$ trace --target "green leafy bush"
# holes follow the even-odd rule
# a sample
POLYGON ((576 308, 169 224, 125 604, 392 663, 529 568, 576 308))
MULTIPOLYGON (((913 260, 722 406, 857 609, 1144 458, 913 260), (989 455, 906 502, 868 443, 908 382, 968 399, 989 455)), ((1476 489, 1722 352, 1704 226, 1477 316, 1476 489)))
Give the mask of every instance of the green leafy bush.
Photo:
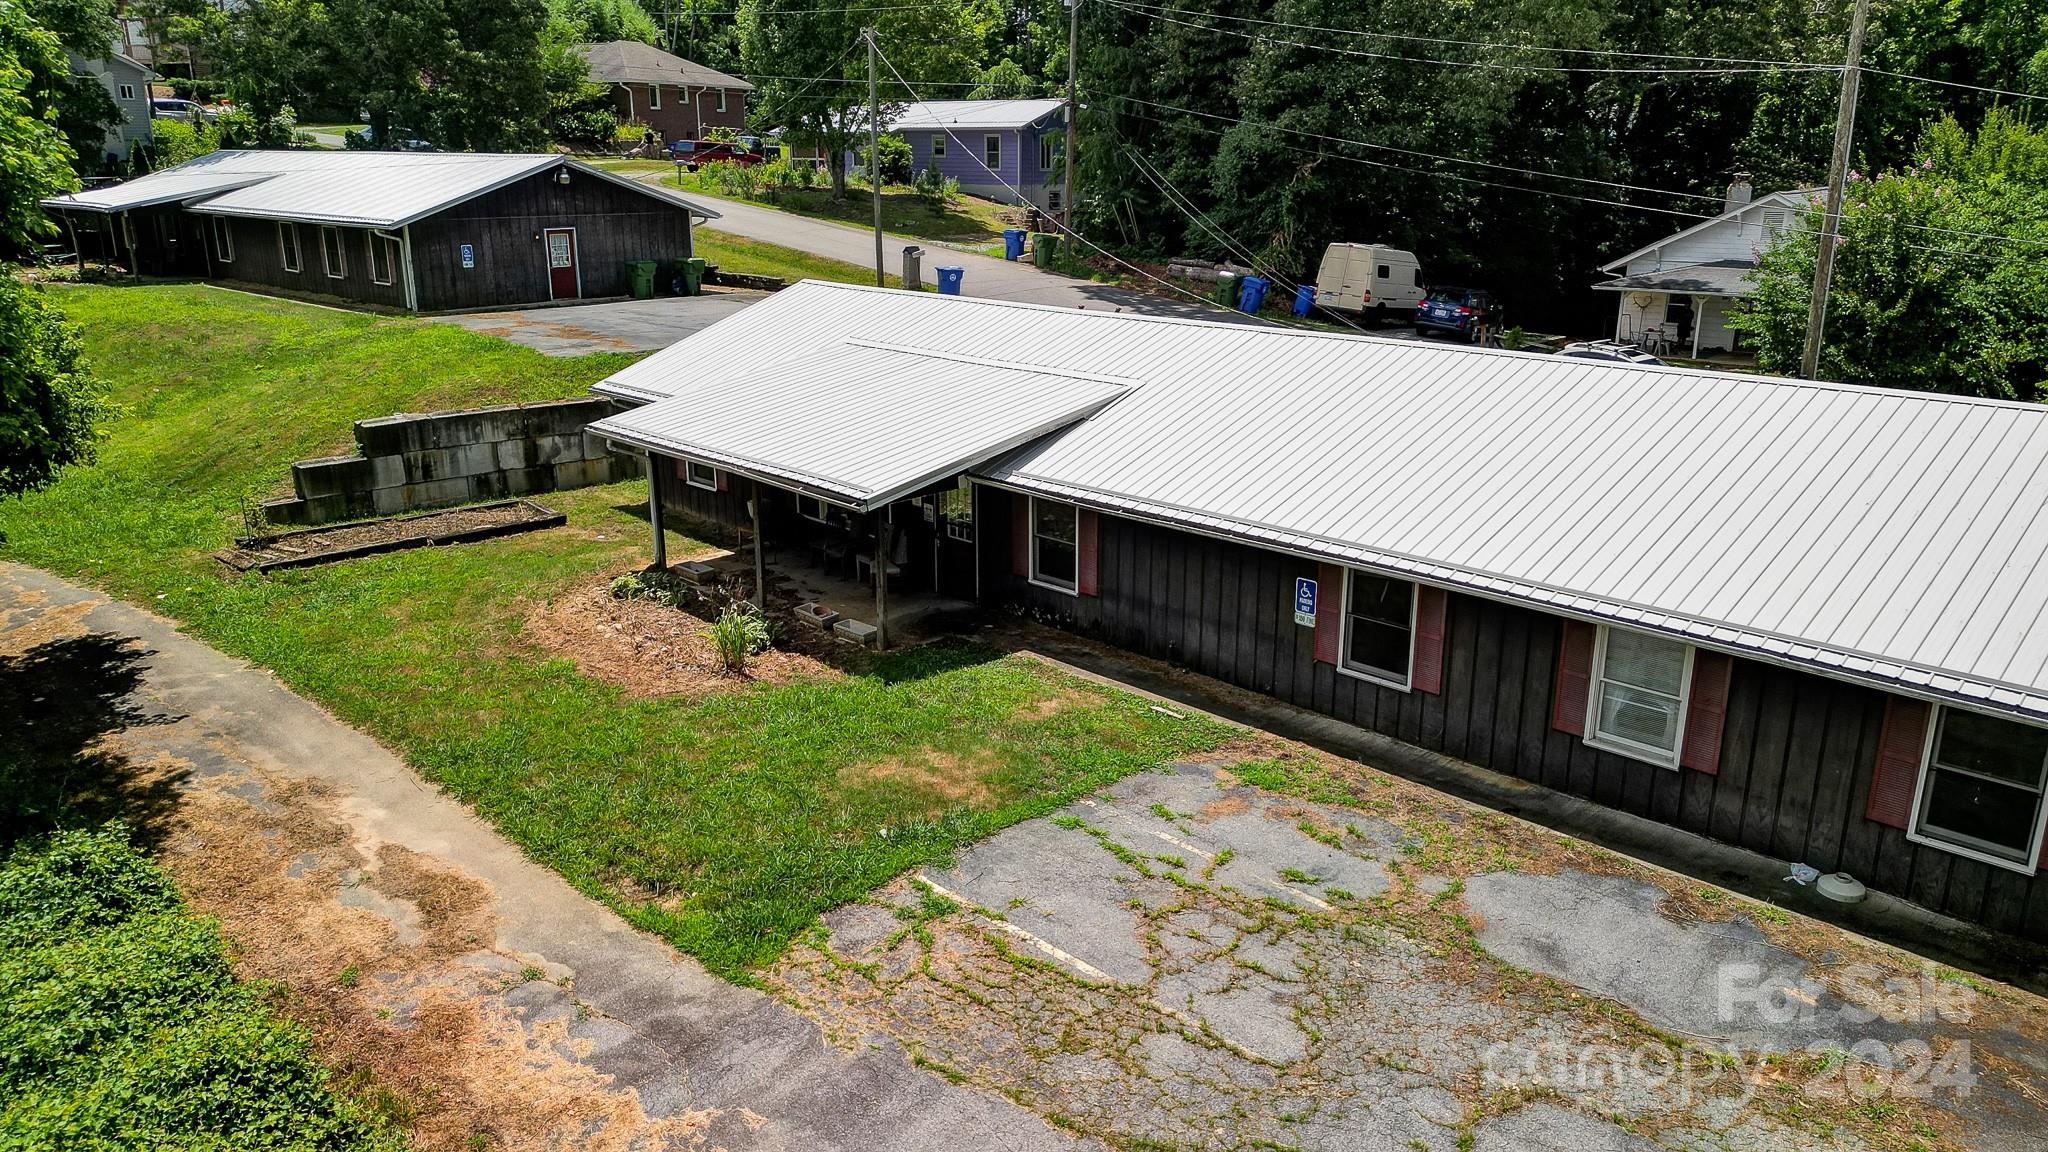
POLYGON ((235 981, 215 923, 189 913, 164 874, 137 851, 119 826, 67 832, 16 850, 0 867, 0 1148, 342 1151, 399 1148, 401 1143, 333 1090, 302 1029, 277 1019, 264 1002, 264 989, 235 981))
POLYGON ((727 671, 735 675, 744 674, 748 661, 756 654, 768 647, 772 639, 772 633, 768 623, 758 611, 743 602, 737 602, 728 606, 710 628, 710 634, 727 671))

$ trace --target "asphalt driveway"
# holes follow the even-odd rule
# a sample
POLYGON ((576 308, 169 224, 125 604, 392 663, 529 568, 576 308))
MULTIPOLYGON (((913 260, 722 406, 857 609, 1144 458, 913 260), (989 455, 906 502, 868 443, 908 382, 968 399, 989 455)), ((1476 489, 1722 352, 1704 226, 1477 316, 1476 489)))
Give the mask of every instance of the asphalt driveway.
POLYGON ((438 316, 437 320, 500 337, 554 356, 577 356, 600 352, 657 351, 765 297, 765 293, 732 289, 712 289, 697 297, 657 297, 649 299, 438 316))

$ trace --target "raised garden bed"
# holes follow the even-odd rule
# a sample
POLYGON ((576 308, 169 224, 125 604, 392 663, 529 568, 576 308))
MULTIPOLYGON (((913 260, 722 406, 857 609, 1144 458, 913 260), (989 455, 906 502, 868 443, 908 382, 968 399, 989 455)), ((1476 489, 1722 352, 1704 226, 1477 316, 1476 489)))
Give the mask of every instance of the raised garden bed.
POLYGON ((562 525, 567 517, 530 499, 514 499, 484 504, 237 539, 235 546, 218 551, 215 556, 236 571, 259 571, 308 566, 415 547, 463 543, 562 525))

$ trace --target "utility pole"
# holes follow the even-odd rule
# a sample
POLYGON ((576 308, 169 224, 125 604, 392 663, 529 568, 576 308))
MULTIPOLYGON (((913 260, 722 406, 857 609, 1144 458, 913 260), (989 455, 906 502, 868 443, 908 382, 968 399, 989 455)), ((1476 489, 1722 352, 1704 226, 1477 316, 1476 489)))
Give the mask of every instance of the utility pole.
POLYGON ((1074 207, 1077 124, 1078 114, 1077 87, 1078 14, 1081 0, 1068 0, 1070 15, 1066 101, 1065 153, 1063 157, 1063 187, 1061 221, 1070 237, 1073 233, 1072 223, 1074 207))
POLYGON ((1823 228, 1818 239, 1816 267, 1800 374, 1806 379, 1816 379, 1840 225, 1847 170, 1851 158, 1855 117, 1860 83, 1860 66, 1870 0, 1856 0, 1850 25, 1826 200, 1823 228))
MULTIPOLYGON (((883 222, 881 176, 879 169, 879 110, 876 31, 871 27, 861 30, 868 47, 868 59, 870 142, 868 167, 872 193, 876 286, 885 285, 883 222)), ((906 288, 917 289, 918 285, 905 285, 906 288)))

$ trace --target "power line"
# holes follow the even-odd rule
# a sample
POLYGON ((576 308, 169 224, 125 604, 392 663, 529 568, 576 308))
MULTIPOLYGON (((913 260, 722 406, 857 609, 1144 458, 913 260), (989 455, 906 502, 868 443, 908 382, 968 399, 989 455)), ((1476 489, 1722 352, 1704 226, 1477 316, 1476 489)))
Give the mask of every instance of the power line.
MULTIPOLYGON (((1539 178, 1581 182, 1656 195, 1719 202, 1718 197, 1490 163, 1295 129, 1269 122, 1255 122, 1114 94, 1111 99, 1226 123, 1273 130, 1324 142, 1392 152, 1410 157, 1475 166, 1539 178)), ((1308 155, 1327 156, 1386 169, 1457 180, 1483 186, 1703 221, 1717 218, 1721 213, 1703 213, 1502 183, 1422 168, 1413 168, 1338 154, 1291 148, 1308 155)), ((2048 247, 2048 242, 1999 234, 1946 228, 1893 219, 1899 226, 1918 231, 1940 232, 1974 239, 2032 247, 2048 247)), ((1960 256, 1982 256, 1983 252, 1907 244, 1910 248, 1931 253, 1960 256)), ((1169 121, 1140 116, 1153 122, 1170 125, 1169 121)), ((1817 236, 1817 229, 1794 229, 1817 236)))
POLYGON ((1999 88, 1887 70, 1866 66, 1861 69, 1864 73, 1896 79, 1906 80, 1993 95, 2033 101, 2048 101, 2048 96, 1999 88))
POLYGON ((1241 23, 1400 42, 1495 49, 1509 51, 1529 51, 1611 58, 1661 60, 1700 63, 1749 65, 1807 70, 1834 70, 1835 66, 1801 61, 1637 52, 1614 49, 1576 48, 1562 46, 1461 39, 1287 22, 1204 11, 1171 9, 1137 0, 1127 0, 1123 6, 1141 8, 1160 13, 1173 13, 1241 23))
MULTIPOLYGON (((1049 222, 1074 241, 1085 245, 1113 262, 1171 290, 1208 307, 1216 307, 1213 301, 1156 275, 1084 238, 1064 221, 1049 218, 1049 222)), ((900 73, 890 59, 876 48, 877 56, 899 83, 916 98, 916 90, 900 73)), ((1253 313, 1254 319, 1284 327, 1295 328, 1304 327, 1253 313)), ((1008 191, 1020 199, 1026 199, 1018 188, 995 173, 997 181, 1008 191)), ((963 148, 968 147, 950 127, 942 127, 948 138, 963 148)))
POLYGON ((1260 43, 1298 48, 1352 57, 1473 69, 1564 74, 1704 76, 1792 72, 1837 72, 1839 66, 1811 65, 1755 67, 1751 66, 1694 68, 1597 67, 1508 63, 1456 60, 1380 52, 1270 37, 1262 34, 1208 26, 1180 19, 1161 11, 1149 12, 1120 0, 1102 0, 1111 6, 1154 19, 1217 34, 1234 36, 1260 43))

